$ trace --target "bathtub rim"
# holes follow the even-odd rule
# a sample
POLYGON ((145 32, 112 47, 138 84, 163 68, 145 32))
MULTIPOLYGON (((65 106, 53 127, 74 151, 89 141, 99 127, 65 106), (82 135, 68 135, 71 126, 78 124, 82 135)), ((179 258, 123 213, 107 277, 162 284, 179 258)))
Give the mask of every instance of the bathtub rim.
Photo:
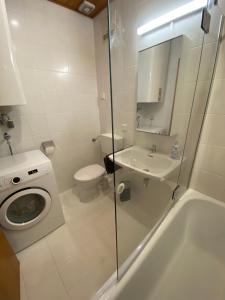
POLYGON ((163 234, 183 207, 188 203, 196 200, 210 203, 221 207, 225 209, 225 203, 221 201, 206 195, 197 191, 193 189, 189 188, 174 205, 170 207, 163 219, 149 238, 149 235, 145 238, 141 245, 138 248, 141 246, 143 247, 140 254, 135 257, 129 266, 120 278, 117 280, 116 272, 111 276, 97 293, 91 300, 108 300, 113 299, 117 296, 120 291, 124 289, 131 279, 133 275, 139 268, 143 263, 146 258, 152 250, 155 245, 160 239, 163 234))

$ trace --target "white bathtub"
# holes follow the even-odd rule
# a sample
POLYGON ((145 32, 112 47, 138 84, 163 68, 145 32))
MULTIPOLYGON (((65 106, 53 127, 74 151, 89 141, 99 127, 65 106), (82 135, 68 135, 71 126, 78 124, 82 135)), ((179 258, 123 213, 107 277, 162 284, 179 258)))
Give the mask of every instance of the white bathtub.
POLYGON ((98 299, 137 300, 225 300, 225 205, 211 198, 190 189, 171 210, 152 238, 127 272, 121 280, 115 284, 102 296, 98 299))

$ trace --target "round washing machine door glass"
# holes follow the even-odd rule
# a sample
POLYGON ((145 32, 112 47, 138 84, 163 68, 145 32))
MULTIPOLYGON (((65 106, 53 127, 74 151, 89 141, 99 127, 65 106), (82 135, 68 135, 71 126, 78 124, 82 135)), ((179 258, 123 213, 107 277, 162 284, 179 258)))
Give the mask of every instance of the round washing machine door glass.
POLYGON ((51 207, 51 198, 48 192, 42 189, 38 188, 29 188, 21 190, 14 193, 8 197, 6 199, 3 203, 0 208, 0 223, 4 228, 14 230, 21 230, 26 229, 31 227, 42 220, 48 213, 51 207))

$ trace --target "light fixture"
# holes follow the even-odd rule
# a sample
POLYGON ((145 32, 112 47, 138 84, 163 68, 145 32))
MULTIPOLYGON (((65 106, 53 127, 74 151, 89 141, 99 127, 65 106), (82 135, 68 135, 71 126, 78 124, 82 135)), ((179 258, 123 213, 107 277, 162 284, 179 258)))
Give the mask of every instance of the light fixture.
POLYGON ((19 22, 17 20, 13 19, 10 21, 10 22, 12 26, 17 27, 19 26, 19 22))
POLYGON ((78 10, 86 15, 90 15, 95 9, 95 5, 92 3, 86 0, 85 0, 79 5, 78 10))
POLYGON ((186 15, 190 14, 199 10, 207 6, 207 0, 194 0, 182 6, 178 7, 178 8, 167 13, 145 24, 137 29, 137 33, 138 35, 142 35, 157 28, 167 24, 186 15))

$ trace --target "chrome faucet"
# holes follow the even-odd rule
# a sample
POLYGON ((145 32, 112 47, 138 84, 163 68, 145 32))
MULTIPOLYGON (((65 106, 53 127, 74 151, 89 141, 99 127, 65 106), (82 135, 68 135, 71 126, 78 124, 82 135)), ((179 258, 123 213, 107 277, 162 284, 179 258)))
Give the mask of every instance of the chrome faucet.
POLYGON ((150 149, 151 153, 156 153, 157 149, 157 147, 154 143, 150 149))
POLYGON ((136 117, 137 127, 138 128, 140 128, 141 115, 140 117, 140 115, 136 117))

